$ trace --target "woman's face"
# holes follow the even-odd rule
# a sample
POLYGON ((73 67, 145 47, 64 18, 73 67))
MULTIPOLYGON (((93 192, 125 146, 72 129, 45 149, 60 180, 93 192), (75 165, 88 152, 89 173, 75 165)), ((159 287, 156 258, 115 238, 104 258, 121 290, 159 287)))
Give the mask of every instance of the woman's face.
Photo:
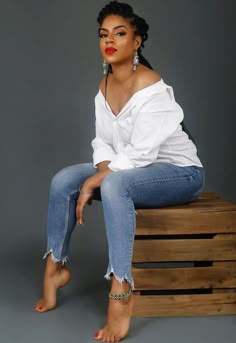
POLYGON ((130 25, 129 21, 125 19, 118 15, 110 15, 105 18, 101 26, 99 31, 100 41, 100 48, 103 58, 107 63, 112 64, 132 63, 135 51, 137 50, 141 43, 141 37, 134 34, 134 27, 130 25))

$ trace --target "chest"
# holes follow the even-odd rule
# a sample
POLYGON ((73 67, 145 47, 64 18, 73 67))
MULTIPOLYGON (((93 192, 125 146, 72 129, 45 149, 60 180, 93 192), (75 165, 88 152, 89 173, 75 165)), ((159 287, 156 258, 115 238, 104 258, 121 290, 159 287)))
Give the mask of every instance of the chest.
POLYGON ((117 91, 109 91, 106 96, 106 100, 112 112, 116 117, 128 103, 132 97, 132 95, 133 95, 131 91, 127 91, 121 90, 120 91, 116 90, 117 91))
MULTIPOLYGON (((101 137, 105 142, 114 143, 114 140, 120 140, 128 142, 132 133, 134 123, 139 112, 139 107, 136 101, 134 101, 134 96, 129 101, 128 97, 122 99, 125 102, 116 102, 116 106, 122 106, 117 108, 117 115, 112 112, 111 107, 114 112, 114 108, 112 107, 115 103, 110 104, 107 99, 105 104, 105 99, 101 92, 99 92, 96 99, 96 126, 99 133, 101 137)), ((122 100, 121 98, 118 100, 122 100)))

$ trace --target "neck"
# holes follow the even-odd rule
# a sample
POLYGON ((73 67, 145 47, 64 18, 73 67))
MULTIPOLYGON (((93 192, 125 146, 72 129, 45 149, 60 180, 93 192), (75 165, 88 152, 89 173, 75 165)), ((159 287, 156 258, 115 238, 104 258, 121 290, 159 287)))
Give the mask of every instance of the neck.
POLYGON ((125 64, 119 65, 112 65, 112 69, 113 77, 114 80, 119 83, 123 83, 129 80, 133 77, 135 72, 133 70, 133 65, 129 63, 125 64))

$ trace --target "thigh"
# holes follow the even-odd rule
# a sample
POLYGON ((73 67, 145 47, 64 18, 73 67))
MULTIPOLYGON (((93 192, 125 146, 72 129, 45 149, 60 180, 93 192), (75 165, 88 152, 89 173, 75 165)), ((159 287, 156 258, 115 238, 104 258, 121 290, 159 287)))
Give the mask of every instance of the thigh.
POLYGON ((190 202, 197 196, 202 189, 204 182, 204 173, 203 168, 193 166, 189 167, 181 167, 165 163, 156 163, 145 167, 119 171, 111 174, 109 176, 113 191, 128 195, 133 201, 136 208, 153 208, 190 202))

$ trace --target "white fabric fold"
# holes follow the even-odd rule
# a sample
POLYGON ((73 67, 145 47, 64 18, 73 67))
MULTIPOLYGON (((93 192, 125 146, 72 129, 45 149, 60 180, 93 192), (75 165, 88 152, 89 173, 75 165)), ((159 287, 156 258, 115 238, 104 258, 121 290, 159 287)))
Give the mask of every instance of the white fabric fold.
POLYGON ((183 109, 176 103, 172 87, 165 84, 163 80, 162 80, 137 92, 132 96, 117 116, 113 114, 108 103, 105 103, 105 99, 100 89, 95 99, 96 119, 96 137, 92 142, 92 146, 94 151, 93 158, 94 165, 105 160, 110 161, 109 168, 114 171, 139 167, 143 167, 158 161, 184 166, 195 165, 202 166, 197 154, 196 147, 183 130, 180 124, 184 118, 183 109))

